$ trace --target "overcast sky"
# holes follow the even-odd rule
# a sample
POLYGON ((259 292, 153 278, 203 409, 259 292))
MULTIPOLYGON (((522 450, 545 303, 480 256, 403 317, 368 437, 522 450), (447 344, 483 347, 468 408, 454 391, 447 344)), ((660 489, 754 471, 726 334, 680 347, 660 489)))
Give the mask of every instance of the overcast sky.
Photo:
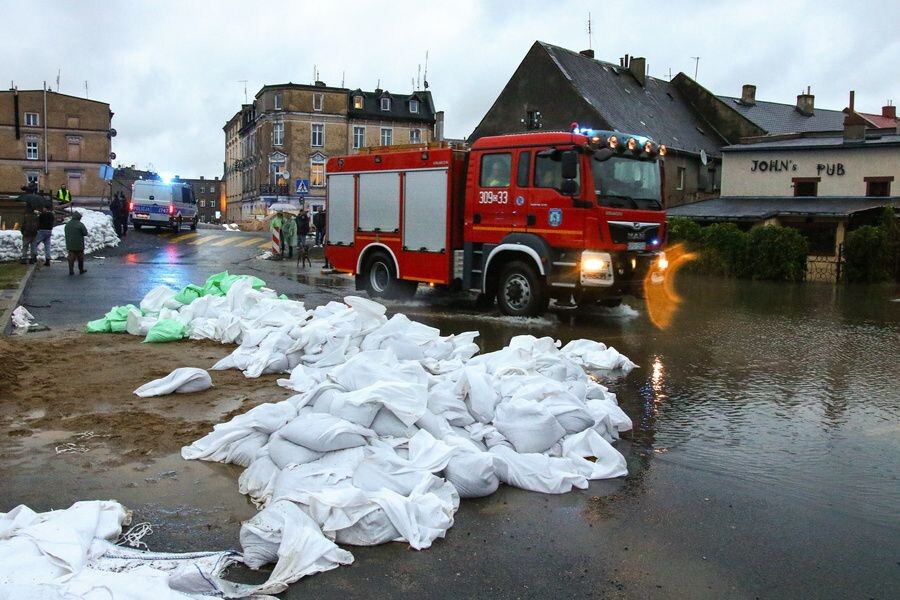
POLYGON ((843 2, 822 0, 680 1, 561 0, 373 2, 303 1, 81 1, 0 0, 0 12, 7 20, 7 32, 0 39, 3 73, 21 89, 40 89, 45 80, 55 89, 59 70, 61 93, 83 96, 87 80, 89 97, 109 103, 114 113, 116 162, 189 177, 221 175, 224 152, 223 126, 244 100, 244 83, 251 99, 262 85, 282 82, 312 83, 314 64, 326 84, 373 90, 380 79, 383 89, 407 94, 428 50, 428 80, 438 109, 446 112, 446 136, 466 137, 475 127, 536 39, 580 51, 588 46, 587 13, 593 18, 593 45, 598 59, 615 62, 626 53, 647 58, 651 76, 664 78, 682 71, 693 77, 695 56, 700 56, 698 82, 717 94, 739 95, 742 83, 757 84, 757 99, 793 103, 801 90, 810 85, 818 107, 840 109, 847 105, 848 90, 856 89, 857 109, 876 113, 887 100, 900 101, 900 3, 896 0, 843 2))

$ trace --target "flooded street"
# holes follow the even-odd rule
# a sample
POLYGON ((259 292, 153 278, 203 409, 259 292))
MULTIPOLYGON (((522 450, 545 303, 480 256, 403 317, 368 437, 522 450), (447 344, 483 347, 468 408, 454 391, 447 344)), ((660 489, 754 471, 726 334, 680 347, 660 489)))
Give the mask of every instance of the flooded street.
MULTIPOLYGON (((518 334, 601 340, 629 356, 640 368, 607 383, 636 427, 616 445, 629 462, 626 479, 591 482, 590 488, 554 497, 505 487, 487 498, 463 501, 446 539, 419 553, 402 544, 352 548, 354 565, 304 579, 281 597, 428 597, 576 598, 889 598, 900 584, 900 398, 895 381, 900 342, 900 294, 887 288, 753 283, 686 277, 678 285, 684 301, 670 328, 658 331, 637 302, 593 316, 514 319, 478 312, 471 303, 422 292, 413 303, 390 303, 388 309, 440 328, 446 334, 478 329, 482 351, 497 350, 518 334)), ((236 370, 215 375, 217 387, 193 398, 134 399, 129 392, 148 378, 141 371, 115 374, 103 355, 114 351, 126 365, 150 351, 129 337, 105 336, 106 350, 85 354, 86 364, 106 365, 85 393, 54 400, 50 389, 39 411, 8 415, 7 450, 0 462, 3 512, 22 502, 38 509, 65 506, 79 499, 117 498, 154 529, 144 540, 156 551, 237 549, 239 524, 257 511, 238 491, 239 467, 181 459, 179 448, 248 402, 272 401, 291 395, 269 379, 245 380, 236 370), (93 402, 94 391, 117 377, 115 397, 93 402), (176 421, 170 433, 160 426, 160 414, 176 421), (53 410, 69 415, 52 423, 44 414, 53 410), (125 448, 153 449, 139 454, 125 448)), ((175 362, 208 366, 232 347, 186 342, 152 347, 154 368, 162 375, 175 362)), ((334 289, 315 293, 354 293, 337 279, 334 289)))

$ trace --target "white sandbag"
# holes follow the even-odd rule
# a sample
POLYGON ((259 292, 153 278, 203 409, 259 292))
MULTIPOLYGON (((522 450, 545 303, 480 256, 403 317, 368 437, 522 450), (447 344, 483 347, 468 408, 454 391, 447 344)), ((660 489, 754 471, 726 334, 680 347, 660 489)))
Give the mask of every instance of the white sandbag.
POLYGON ((148 382, 136 389, 133 393, 141 397, 159 396, 174 393, 191 393, 205 390, 212 387, 212 381, 210 376, 204 369, 185 367, 174 369, 167 377, 148 382))
POLYGON ((230 455, 230 445, 249 436, 255 432, 270 434, 279 429, 297 416, 297 408, 288 401, 258 405, 246 413, 238 415, 228 422, 215 425, 212 432, 188 446, 182 448, 182 457, 189 460, 196 459, 225 462, 230 455))
POLYGON ((466 403, 470 413, 478 422, 489 423, 494 419, 494 413, 499 397, 492 385, 491 379, 486 372, 479 368, 465 367, 463 376, 459 382, 459 389, 464 390, 466 403))
POLYGON ((500 404, 496 410, 496 416, 493 423, 497 430, 509 440, 517 452, 524 453, 542 452, 548 449, 565 435, 566 431, 546 408, 536 401, 515 399, 500 404))
POLYGON ((140 309, 144 315, 156 315, 167 305, 165 304, 176 295, 176 291, 165 285, 159 285, 146 294, 140 303, 140 309))
POLYGON ((253 460, 250 464, 241 474, 238 480, 238 489, 240 493, 249 497, 258 506, 262 506, 268 503, 272 495, 278 475, 281 471, 268 455, 264 448, 253 460))
POLYGON ((638 366, 613 348, 592 340, 579 339, 569 342, 560 350, 564 355, 587 370, 622 370, 627 372, 638 366))
POLYGON ((340 544, 359 546, 372 546, 401 540, 401 534, 394 526, 384 510, 380 506, 374 505, 372 510, 361 517, 352 525, 334 532, 336 542, 340 544))
POLYGON ((612 399, 607 398, 600 400, 587 400, 586 407, 597 422, 607 417, 617 432, 622 432, 631 430, 633 425, 631 419, 617 404, 613 395, 612 399))
POLYGON ((346 402, 347 393, 337 384, 327 384, 328 389, 315 394, 316 398, 312 406, 316 412, 332 415, 369 429, 376 415, 382 407, 375 401, 357 404, 346 402))
POLYGON ((451 381, 442 381, 429 388, 427 406, 430 411, 436 414, 441 414, 452 425, 464 427, 475 422, 474 418, 470 413, 465 402, 456 392, 456 384, 451 381))
POLYGON ((595 420, 585 403, 569 392, 562 392, 547 396, 540 401, 540 405, 549 411, 568 434, 577 433, 594 426, 595 420))
POLYGON ((374 436, 374 432, 368 429, 331 415, 319 413, 309 412, 290 422, 279 430, 280 435, 291 442, 300 445, 317 452, 327 452, 366 445, 366 437, 374 436))
POLYGON ((295 444, 284 438, 277 432, 272 434, 268 441, 268 454, 271 459, 279 469, 283 469, 289 465, 294 464, 299 465, 308 463, 320 459, 323 453, 313 451, 303 446, 295 444))
POLYGON ((501 444, 491 448, 489 452, 493 455, 496 473, 503 483, 531 491, 553 494, 568 493, 573 487, 584 489, 589 485, 586 476, 566 458, 557 458, 535 453, 521 454, 501 444))
POLYGON ((145 337, 149 331, 158 320, 157 316, 143 316, 139 310, 129 310, 126 321, 126 332, 132 335, 145 337))
POLYGON ((245 564, 255 569, 270 562, 277 562, 266 585, 259 587, 259 592, 272 594, 284 591, 289 584, 307 575, 328 570, 354 562, 352 554, 340 548, 322 534, 319 528, 306 513, 291 502, 281 501, 272 503, 241 527, 240 537, 245 564))
POLYGON ((445 478, 453 485, 461 498, 472 498, 483 497, 493 494, 498 488, 500 482, 495 470, 493 456, 486 452, 466 452, 457 454, 450 459, 443 473, 445 478))
POLYGON ((343 405, 359 407, 366 405, 372 405, 376 408, 372 414, 372 420, 379 409, 382 405, 389 410, 402 422, 407 425, 412 425, 427 411, 428 390, 424 384, 385 380, 379 381, 360 389, 335 395, 333 404, 333 408, 338 411, 343 405))
POLYGON ((605 479, 619 477, 627 475, 627 466, 624 456, 615 449, 609 442, 604 439, 592 428, 581 432, 567 436, 562 440, 562 454, 573 462, 588 479, 605 479), (591 457, 595 460, 584 460, 591 457))
POLYGON ((391 411, 386 408, 380 408, 370 426, 370 428, 380 437, 385 437, 408 438, 412 437, 420 429, 415 425, 407 426, 394 415, 391 411))

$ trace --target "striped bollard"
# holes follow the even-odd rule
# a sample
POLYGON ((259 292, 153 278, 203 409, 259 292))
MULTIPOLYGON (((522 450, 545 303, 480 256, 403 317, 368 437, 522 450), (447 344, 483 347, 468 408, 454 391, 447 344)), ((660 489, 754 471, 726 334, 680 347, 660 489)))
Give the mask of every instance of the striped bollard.
POLYGON ((280 255, 281 251, 280 231, 280 227, 275 227, 272 231, 272 255, 280 255))

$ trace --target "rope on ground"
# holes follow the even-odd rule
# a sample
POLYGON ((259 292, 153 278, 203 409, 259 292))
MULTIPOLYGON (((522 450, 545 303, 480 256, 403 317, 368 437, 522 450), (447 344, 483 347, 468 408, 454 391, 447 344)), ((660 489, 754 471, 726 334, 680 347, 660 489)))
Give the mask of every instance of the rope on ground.
POLYGON ((148 545, 141 540, 148 535, 152 535, 153 531, 152 524, 148 522, 142 522, 132 526, 127 531, 123 533, 120 539, 116 544, 120 546, 127 545, 133 548, 148 550, 148 545))

